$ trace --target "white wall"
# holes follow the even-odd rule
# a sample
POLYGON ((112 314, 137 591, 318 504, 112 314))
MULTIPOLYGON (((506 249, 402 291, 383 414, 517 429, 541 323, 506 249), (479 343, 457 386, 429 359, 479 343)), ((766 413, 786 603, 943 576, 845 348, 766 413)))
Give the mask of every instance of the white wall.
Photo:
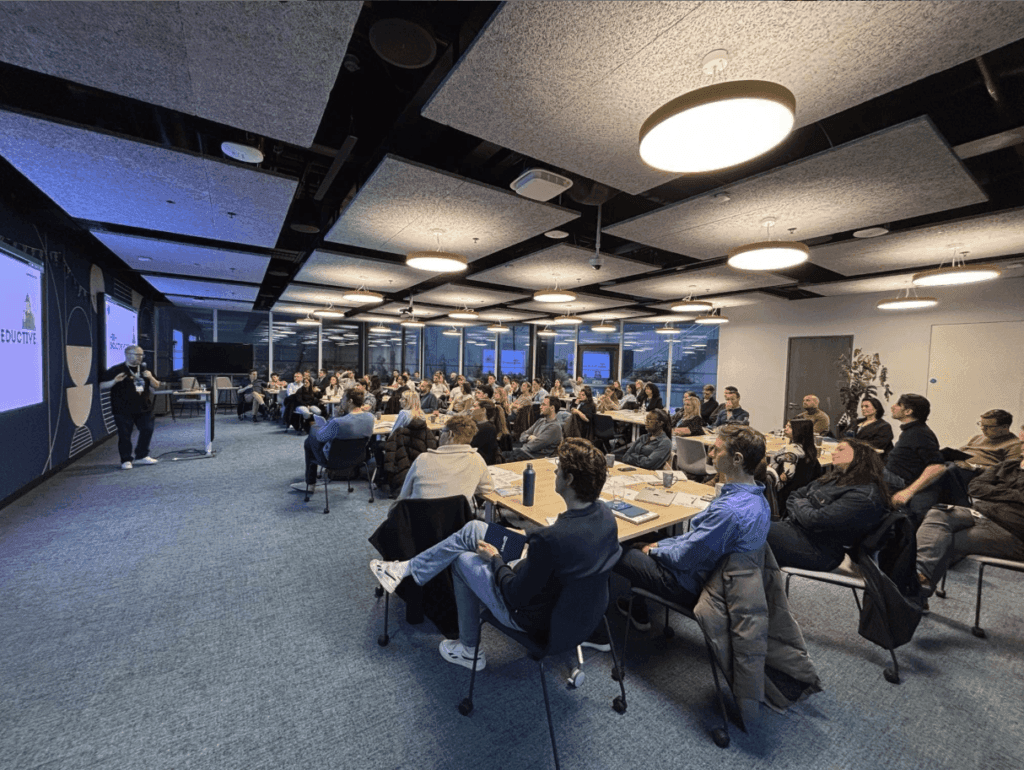
MULTIPOLYGON (((779 300, 728 309, 729 323, 721 327, 718 379, 718 393, 728 384, 740 389, 742 405, 750 412, 752 426, 765 432, 783 426, 789 337, 854 335, 854 348, 880 355, 894 393, 891 403, 903 392, 926 393, 932 325, 1024 320, 1024 278, 1007 278, 970 287, 931 290, 927 293, 939 299, 939 306, 925 311, 890 312, 876 310, 874 302, 896 292, 791 301, 779 300)), ((977 414, 965 415, 961 432, 968 437, 976 432, 977 414)), ((962 436, 937 436, 943 445, 960 445, 967 439, 962 436)), ((1024 421, 1024 414, 1015 414, 1015 431, 1024 421)), ((990 377, 999 378, 999 372, 990 372, 990 377)))

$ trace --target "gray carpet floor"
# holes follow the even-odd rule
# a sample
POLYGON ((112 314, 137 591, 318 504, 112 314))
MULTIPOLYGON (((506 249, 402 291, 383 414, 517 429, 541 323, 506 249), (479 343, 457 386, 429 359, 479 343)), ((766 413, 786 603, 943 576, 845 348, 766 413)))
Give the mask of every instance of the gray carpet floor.
MULTIPOLYGON (((308 504, 288 486, 302 475, 302 439, 271 424, 240 423, 232 415, 218 420, 217 457, 120 470, 112 440, 0 512, 0 765, 13 770, 101 768, 299 769, 346 768, 543 768, 553 766, 536 665, 490 628, 483 632, 489 667, 478 678, 474 713, 466 719, 455 709, 468 688, 469 671, 444 663, 436 653, 440 636, 429 622, 410 627, 397 600, 390 646, 377 646, 384 610, 366 563, 376 555, 366 539, 387 512, 387 499, 369 505, 365 480, 349 495, 343 483, 332 485, 332 514, 322 516, 323 492, 308 504)), ((712 679, 697 626, 673 617, 676 638, 664 639, 658 615, 652 633, 630 635, 626 715, 612 711, 611 655, 590 652, 585 686, 573 691, 563 687, 569 661, 553 663, 547 675, 562 762, 565 768, 976 768, 1018 770, 1024 766, 1024 626, 1021 576, 994 570, 986 580, 983 619, 989 639, 972 637, 976 572, 966 563, 950 574, 948 599, 935 599, 913 642, 898 651, 904 681, 895 687, 881 678, 888 654, 856 635, 856 607, 848 590, 795 580, 790 598, 826 690, 782 715, 768 713, 760 729, 747 735, 732 727, 732 746, 722 751, 711 742, 707 730, 718 722, 712 679)), ((202 420, 160 418, 152 447, 154 456, 202 444, 202 420)), ((611 620, 617 640, 625 629, 618 615, 611 620)))

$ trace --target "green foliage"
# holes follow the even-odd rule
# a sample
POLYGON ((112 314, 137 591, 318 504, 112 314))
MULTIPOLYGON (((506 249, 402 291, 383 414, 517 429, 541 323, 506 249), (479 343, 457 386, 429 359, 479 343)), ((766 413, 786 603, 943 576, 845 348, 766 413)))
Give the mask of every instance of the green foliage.
POLYGON ((847 419, 851 422, 857 420, 859 404, 866 397, 879 398, 879 392, 887 402, 893 393, 887 381, 887 368, 882 365, 878 354, 867 354, 856 348, 851 356, 842 355, 837 358, 836 365, 842 375, 838 383, 840 396, 847 419))

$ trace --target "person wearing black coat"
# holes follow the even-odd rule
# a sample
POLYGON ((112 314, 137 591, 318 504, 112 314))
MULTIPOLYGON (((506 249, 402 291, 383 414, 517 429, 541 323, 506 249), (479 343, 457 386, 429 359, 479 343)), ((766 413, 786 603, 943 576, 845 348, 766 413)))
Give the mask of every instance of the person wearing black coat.
POLYGON ((886 454, 892 449, 894 434, 891 426, 884 418, 885 413, 880 401, 875 398, 867 397, 862 400, 861 405, 862 418, 858 420, 854 426, 844 434, 848 437, 856 438, 867 443, 886 454))
POLYGON ((700 408, 700 414, 701 418, 705 424, 710 423, 712 415, 718 408, 719 405, 714 396, 715 390, 713 385, 708 384, 703 387, 703 398, 700 408))
POLYGON ((847 551, 877 529, 890 510, 890 495, 882 474, 881 459, 870 445, 855 439, 847 439, 838 444, 833 454, 833 471, 790 494, 786 507, 786 518, 771 524, 768 536, 768 542, 780 566, 822 571, 831 571, 841 564, 847 551))
POLYGON ((658 386, 652 382, 647 384, 644 389, 645 397, 643 404, 644 409, 650 413, 658 409, 664 409, 664 404, 658 386))
POLYGON ((429 449, 438 448, 438 439, 436 434, 428 428, 424 417, 422 413, 410 419, 408 423, 392 433, 386 441, 384 449, 384 465, 388 478, 388 485, 394 490, 401 489, 411 466, 418 456, 429 449))

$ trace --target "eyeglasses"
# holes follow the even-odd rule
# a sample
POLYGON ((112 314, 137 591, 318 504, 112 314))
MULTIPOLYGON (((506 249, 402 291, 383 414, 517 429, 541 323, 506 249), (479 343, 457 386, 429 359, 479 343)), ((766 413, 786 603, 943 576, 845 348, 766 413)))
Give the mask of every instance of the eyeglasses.
POLYGON ((990 428, 1001 427, 997 424, 985 424, 981 422, 978 422, 977 425, 982 428, 990 428))

